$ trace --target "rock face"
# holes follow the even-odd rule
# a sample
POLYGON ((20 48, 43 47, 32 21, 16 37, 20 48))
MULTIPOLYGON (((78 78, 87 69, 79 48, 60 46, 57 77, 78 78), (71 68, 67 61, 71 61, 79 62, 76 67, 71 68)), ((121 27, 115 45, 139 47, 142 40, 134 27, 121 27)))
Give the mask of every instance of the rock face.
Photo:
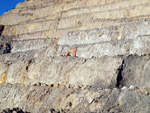
POLYGON ((150 14, 150 0, 79 0, 27 0, 18 4, 15 9, 10 10, 0 17, 0 112, 5 113, 17 112, 46 113, 86 112, 115 113, 121 112, 126 113, 140 112, 145 113, 150 111, 149 103, 150 83, 149 84, 150 76, 150 68, 149 64, 150 58, 150 14), (77 47, 76 56, 71 52, 67 58, 65 55, 67 51, 77 47))
POLYGON ((110 112, 110 113, 114 112, 116 113, 121 112, 125 113, 142 112, 144 113, 149 112, 150 106, 150 94, 149 96, 150 89, 127 88, 121 89, 105 89, 105 90, 87 87, 85 88, 72 88, 60 87, 38 86, 25 86, 14 84, 16 85, 10 85, 6 84, 8 85, 1 85, 0 87, 3 92, 0 92, 1 104, 0 109, 3 109, 8 107, 12 108, 16 108, 18 106, 23 109, 27 111, 30 111, 34 113, 44 113, 63 112, 61 113, 70 112, 82 112, 80 113, 87 112, 110 112), (5 98, 5 97, 7 93, 7 98, 5 98), (11 101, 11 104, 7 104, 10 103, 11 101))
POLYGON ((7 38, 3 36, 0 36, 0 55, 3 54, 10 53, 11 51, 11 41, 7 38))

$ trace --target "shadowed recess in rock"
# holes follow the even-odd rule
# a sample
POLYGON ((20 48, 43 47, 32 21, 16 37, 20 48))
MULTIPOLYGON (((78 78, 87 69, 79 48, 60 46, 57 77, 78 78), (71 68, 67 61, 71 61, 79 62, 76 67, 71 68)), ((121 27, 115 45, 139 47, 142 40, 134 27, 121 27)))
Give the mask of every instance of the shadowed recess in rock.
POLYGON ((11 41, 7 38, 3 36, 0 36, 0 54, 12 53, 11 52, 11 41))

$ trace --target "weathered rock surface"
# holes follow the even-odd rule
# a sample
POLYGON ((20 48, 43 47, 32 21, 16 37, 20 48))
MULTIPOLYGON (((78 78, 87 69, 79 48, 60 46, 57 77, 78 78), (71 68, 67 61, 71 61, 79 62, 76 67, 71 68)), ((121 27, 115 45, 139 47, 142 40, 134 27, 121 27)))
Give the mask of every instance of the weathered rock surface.
POLYGON ((0 112, 5 113, 29 112, 32 113, 82 113, 86 112, 115 113, 121 112, 122 113, 150 113, 150 101, 149 97, 150 89, 150 68, 149 64, 150 58, 150 5, 150 0, 144 0, 77 0, 27 0, 20 3, 13 9, 0 16, 0 112), (68 57, 65 57, 66 52, 72 48, 77 48, 76 54, 75 58, 73 53, 70 53, 68 57))
POLYGON ((2 25, 0 25, 0 37, 4 29, 4 26, 2 25))
MULTIPOLYGON (((86 59, 57 57, 58 58, 46 57, 37 57, 39 58, 31 59, 26 61, 22 59, 15 61, 9 61, 9 66, 7 72, 6 83, 19 83, 27 85, 32 85, 38 82, 48 84, 52 84, 57 83, 65 85, 69 85, 70 84, 76 86, 81 85, 79 86, 83 86, 106 87, 115 87, 117 80, 118 73, 120 73, 116 70, 119 69, 122 64, 122 59, 120 58, 102 57, 98 59, 86 59)), ((3 62, 7 64, 7 61, 4 60, 0 62, 3 62)), ((0 66, 3 67, 3 66, 4 65, 0 66)))
POLYGON ((149 112, 150 106, 150 102, 149 98, 150 98, 149 92, 150 94, 150 89, 142 88, 140 88, 142 89, 130 87, 132 88, 112 89, 114 90, 108 89, 104 89, 104 90, 96 88, 84 87, 86 88, 74 88, 58 87, 58 88, 46 86, 23 86, 18 84, 16 85, 4 84, 6 85, 0 85, 0 89, 1 89, 0 93, 1 103, 0 110, 7 108, 15 108, 19 107, 20 108, 24 111, 29 111, 35 113, 53 113, 54 111, 58 113, 59 112, 65 113, 66 112, 82 112, 80 113, 87 112, 102 112, 119 113, 117 112, 126 113, 133 113, 133 112, 137 113, 141 112, 144 113, 149 112), (12 104, 7 104, 7 103, 11 103, 12 104))
POLYGON ((0 55, 3 54, 10 53, 11 51, 11 43, 10 39, 7 38, 3 36, 0 36, 0 55))
POLYGON ((122 78, 123 78, 122 80, 123 84, 122 84, 123 86, 136 85, 141 87, 145 86, 149 86, 149 81, 150 77, 149 79, 150 75, 149 77, 150 65, 149 67, 150 63, 149 65, 150 56, 148 55, 143 56, 141 57, 136 55, 134 56, 131 55, 124 59, 123 69, 121 73, 122 73, 122 78))

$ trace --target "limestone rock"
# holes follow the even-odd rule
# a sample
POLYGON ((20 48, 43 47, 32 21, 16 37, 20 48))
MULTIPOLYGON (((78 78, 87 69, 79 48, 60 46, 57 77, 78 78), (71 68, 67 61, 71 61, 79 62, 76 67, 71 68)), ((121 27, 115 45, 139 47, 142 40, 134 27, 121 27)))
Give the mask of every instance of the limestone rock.
POLYGON ((126 58, 125 58, 123 66, 122 74, 122 78, 123 78, 121 82, 122 84, 122 85, 130 87, 128 86, 133 85, 134 85, 142 87, 149 87, 149 76, 150 78, 149 72, 150 68, 149 70, 149 63, 150 57, 149 55, 143 56, 141 57, 137 55, 133 56, 131 56, 133 55, 129 56, 126 58))
POLYGON ((97 87, 115 87, 118 74, 117 68, 118 70, 122 64, 122 59, 120 58, 103 57, 99 59, 88 59, 70 58, 56 57, 58 58, 44 57, 39 57, 37 58, 22 62, 22 59, 19 60, 14 62, 10 61, 9 60, 10 64, 9 67, 7 71, 7 76, 6 83, 19 83, 27 85, 34 84, 38 82, 48 84, 53 84, 57 83, 61 84, 65 83, 65 85, 67 85, 71 84, 77 86, 77 85, 81 85, 85 86, 89 85, 97 87), (65 65, 62 64, 67 64, 65 65))
POLYGON ((0 84, 2 83, 6 83, 5 82, 7 78, 7 75, 8 65, 3 63, 0 63, 0 84))
POLYGON ((145 113, 150 111, 149 105, 150 101, 149 95, 150 91, 149 74, 150 70, 149 66, 150 56, 150 15, 149 17, 150 9, 150 0, 25 0, 25 2, 21 2, 13 9, 0 16, 0 112, 20 112, 43 113, 81 113, 85 112, 89 113, 93 112, 108 113, 134 113, 145 113), (74 53, 70 53, 67 57, 65 55, 67 51, 74 48, 78 48, 74 57, 74 53))
POLYGON ((10 85, 6 84, 4 85, 0 85, 1 90, 0 91, 0 95, 1 101, 0 106, 0 110, 7 108, 19 107, 22 111, 32 112, 36 113, 41 112, 39 113, 49 112, 51 113, 52 111, 57 112, 110 112, 116 112, 114 113, 121 112, 125 113, 127 112, 131 113, 133 112, 138 113, 139 111, 143 113, 148 112, 149 106, 149 97, 150 89, 141 89, 143 88, 131 90, 128 88, 123 90, 115 89, 111 90, 111 92, 108 92, 104 90, 96 90, 96 88, 94 92, 93 88, 80 89, 80 88, 76 89, 68 88, 51 88, 47 86, 40 87, 34 86, 22 86, 18 84, 19 85, 10 85), (31 91, 28 89, 32 88, 33 90, 31 91), (7 98, 3 98, 7 95, 7 98))
POLYGON ((0 36, 0 55, 3 54, 10 53, 11 51, 11 44, 10 39, 7 38, 3 36, 0 36))

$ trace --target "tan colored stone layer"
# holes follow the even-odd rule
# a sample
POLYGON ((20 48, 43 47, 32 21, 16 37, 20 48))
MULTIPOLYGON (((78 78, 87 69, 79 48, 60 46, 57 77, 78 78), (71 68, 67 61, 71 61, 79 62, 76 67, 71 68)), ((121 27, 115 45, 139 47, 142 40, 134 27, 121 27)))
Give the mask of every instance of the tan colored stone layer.
POLYGON ((0 84, 1 84, 5 83, 7 77, 7 73, 8 65, 4 64, 5 63, 0 63, 0 84))
POLYGON ((20 60, 13 62, 12 63, 8 68, 7 73, 6 83, 10 83, 14 84, 15 83, 19 83, 27 85, 32 85, 38 82, 48 84, 55 84, 55 83, 68 85, 70 84, 76 86, 80 85, 87 86, 87 85, 96 86, 106 87, 115 86, 116 82, 117 73, 117 70, 122 63, 122 59, 120 58, 103 57, 99 59, 89 59, 69 58, 65 58, 61 57, 57 58, 45 57, 39 57, 36 59, 22 62, 22 60, 20 60), (110 81, 114 81, 113 83, 110 81), (107 68, 104 67, 108 66, 107 67, 107 68))

